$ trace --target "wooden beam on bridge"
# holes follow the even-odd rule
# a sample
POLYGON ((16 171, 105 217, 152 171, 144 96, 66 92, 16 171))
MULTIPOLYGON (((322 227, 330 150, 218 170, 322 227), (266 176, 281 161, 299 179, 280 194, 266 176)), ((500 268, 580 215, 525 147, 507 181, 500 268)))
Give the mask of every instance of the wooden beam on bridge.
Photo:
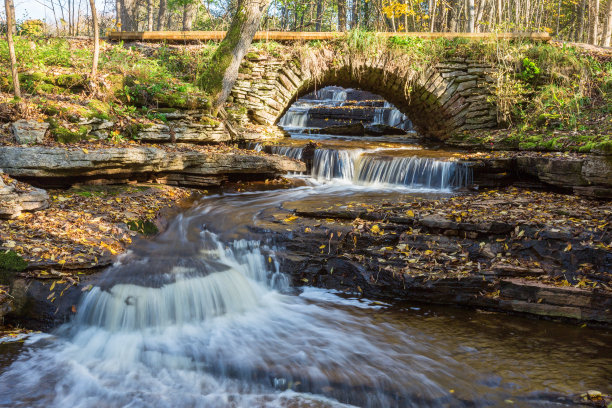
MULTIPOLYGON (((225 37, 225 31, 147 31, 143 32, 111 32, 108 36, 108 40, 165 42, 220 41, 225 37)), ((518 39, 547 42, 551 40, 551 36, 545 32, 521 33, 441 33, 419 32, 400 33, 390 32, 379 32, 375 35, 386 37, 416 37, 425 39, 448 38, 446 39, 461 38, 476 40, 501 39, 509 40, 518 39)), ((255 34, 254 41, 295 41, 328 40, 339 38, 347 34, 339 32, 294 32, 272 31, 260 31, 255 34)))

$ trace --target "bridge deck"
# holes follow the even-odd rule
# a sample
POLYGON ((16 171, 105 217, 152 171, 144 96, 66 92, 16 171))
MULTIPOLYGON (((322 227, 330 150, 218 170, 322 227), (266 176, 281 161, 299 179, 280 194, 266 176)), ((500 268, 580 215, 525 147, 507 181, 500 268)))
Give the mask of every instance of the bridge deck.
MULTIPOLYGON (((170 42, 179 41, 219 41, 223 39, 226 31, 146 31, 144 32, 110 32, 108 38, 112 40, 145 41, 166 41, 170 42)), ((395 36, 416 37, 427 39, 444 38, 462 38, 475 40, 492 39, 521 39, 546 42, 551 40, 551 36, 545 32, 521 33, 440 33, 418 32, 401 33, 391 32, 380 32, 375 35, 387 37, 395 36)), ((271 31, 260 31, 255 34, 254 40, 293 41, 324 40, 334 39, 346 34, 338 32, 293 32, 271 31)))

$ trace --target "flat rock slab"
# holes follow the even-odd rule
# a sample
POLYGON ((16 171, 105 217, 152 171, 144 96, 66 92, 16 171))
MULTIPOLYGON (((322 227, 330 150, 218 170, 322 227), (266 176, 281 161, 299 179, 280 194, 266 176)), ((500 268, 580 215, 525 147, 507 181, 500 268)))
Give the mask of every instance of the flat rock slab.
POLYGON ((191 143, 215 143, 228 142, 233 139, 222 123, 214 125, 210 124, 201 124, 188 121, 177 121, 170 124, 154 124, 139 132, 137 136, 139 140, 150 142, 169 142, 173 141, 191 143))
MULTIPOLYGON (((188 175, 205 180, 205 186, 219 184, 230 176, 235 178, 260 176, 266 177, 305 170, 305 165, 301 162, 281 156, 267 155, 237 150, 221 151, 185 150, 181 151, 142 146, 134 147, 122 147, 85 151, 81 149, 71 150, 59 147, 29 147, 1 146, 0 151, 0 169, 11 176, 25 179, 35 184, 48 186, 53 185, 69 185, 75 182, 91 179, 127 180, 133 177, 175 175, 188 175)), ((196 181, 189 185, 199 186, 196 181)))

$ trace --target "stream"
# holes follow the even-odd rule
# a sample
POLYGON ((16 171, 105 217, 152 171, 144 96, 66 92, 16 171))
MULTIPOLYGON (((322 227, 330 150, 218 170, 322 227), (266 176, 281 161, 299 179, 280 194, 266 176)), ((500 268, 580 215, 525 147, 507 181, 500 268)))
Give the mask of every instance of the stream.
POLYGON ((0 407, 403 407, 553 407, 574 406, 565 396, 590 389, 609 391, 612 378, 612 335, 607 331, 498 314, 422 304, 385 303, 322 289, 292 286, 276 258, 284 246, 253 231, 266 226, 266 213, 290 201, 346 202, 364 196, 407 200, 422 195, 470 194, 461 190, 471 184, 471 170, 453 159, 453 152, 422 148, 406 119, 387 103, 377 103, 376 120, 408 130, 407 136, 345 137, 306 133, 317 125, 309 124, 309 110, 318 106, 344 107, 350 94, 340 88, 332 88, 294 103, 280 123, 293 137, 273 146, 254 144, 251 148, 299 158, 310 139, 318 142, 309 174, 292 175, 302 185, 288 189, 207 195, 196 200, 193 205, 170 221, 167 229, 151 240, 140 239, 102 275, 97 285, 83 295, 74 320, 48 333, 33 334, 22 343, 0 344, 0 407))

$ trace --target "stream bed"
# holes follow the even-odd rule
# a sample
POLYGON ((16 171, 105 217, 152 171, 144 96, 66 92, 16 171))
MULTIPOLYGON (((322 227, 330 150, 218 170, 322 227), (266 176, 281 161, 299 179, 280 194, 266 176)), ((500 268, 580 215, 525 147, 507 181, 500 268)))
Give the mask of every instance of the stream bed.
MULTIPOLYGON (((358 200, 361 196, 408 200, 412 197, 456 194, 470 184, 470 169, 452 160, 452 152, 425 150, 411 136, 363 139, 319 135, 310 174, 294 175, 303 185, 289 189, 218 194, 203 197, 170 221, 167 229, 151 240, 137 240, 128 253, 121 255, 90 291, 84 292, 74 320, 48 333, 33 334, 23 343, 0 344, 0 406, 5 407, 380 407, 546 407, 575 406, 569 395, 592 389, 609 392, 612 379, 612 334, 608 331, 486 312, 410 303, 388 303, 312 287, 293 287, 277 259, 284 245, 254 230, 265 228, 267 212, 289 202, 303 200, 325 203, 358 200)), ((271 147, 277 153, 299 158, 305 145, 311 138, 294 126, 291 141, 271 147)), ((341 104, 345 95, 332 92, 324 100, 341 104)), ((303 103, 298 111, 302 127, 306 121, 303 103)), ((397 123, 397 113, 386 115, 397 123)), ((283 119, 288 127, 293 122, 291 117, 283 119)))

